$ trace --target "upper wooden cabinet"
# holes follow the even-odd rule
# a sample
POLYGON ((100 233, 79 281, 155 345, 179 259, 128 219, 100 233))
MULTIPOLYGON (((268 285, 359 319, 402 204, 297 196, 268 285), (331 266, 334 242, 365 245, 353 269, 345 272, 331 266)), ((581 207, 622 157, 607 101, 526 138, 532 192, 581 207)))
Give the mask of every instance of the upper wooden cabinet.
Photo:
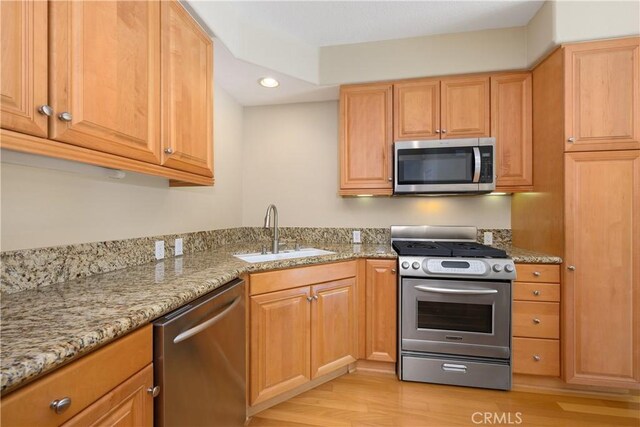
POLYGON ((518 73, 491 76, 491 134, 496 140, 494 167, 497 176, 496 191, 519 191, 523 189, 532 189, 533 184, 532 157, 532 80, 530 72, 518 73))
POLYGON ((417 140, 436 139, 440 138, 440 79, 426 79, 424 80, 393 84, 394 96, 393 118, 394 124, 394 141, 401 140, 417 140))
POLYGON ((488 76, 482 77, 466 77, 443 79, 441 83, 441 138, 490 137, 490 80, 488 76))
POLYGON ((640 38, 635 38, 569 45, 564 48, 565 74, 565 151, 581 151, 635 149, 640 148, 640 38))
POLYGON ((129 1, 107 2, 55 1, 50 3, 51 23, 50 40, 51 46, 50 101, 56 115, 52 121, 50 138, 99 151, 103 151, 129 158, 155 163, 159 162, 159 104, 160 54, 159 48, 160 4, 156 1, 143 2, 129 1))
POLYGON ((0 29, 1 62, 0 67, 0 127, 35 136, 44 137, 48 136, 48 119, 46 113, 48 101, 47 46, 48 35, 47 1, 0 1, 1 24, 0 29), (44 106, 45 110, 38 112, 44 106))
POLYGON ((392 149, 393 145, 392 108, 392 84, 373 84, 370 85, 342 86, 340 93, 340 195, 368 194, 383 195, 392 195, 392 149))
POLYGON ((177 1, 163 1, 161 7, 161 24, 162 42, 161 46, 162 72, 162 162, 165 166, 207 176, 213 177, 213 132, 212 125, 213 105, 212 101, 213 91, 213 43, 209 37, 177 1))

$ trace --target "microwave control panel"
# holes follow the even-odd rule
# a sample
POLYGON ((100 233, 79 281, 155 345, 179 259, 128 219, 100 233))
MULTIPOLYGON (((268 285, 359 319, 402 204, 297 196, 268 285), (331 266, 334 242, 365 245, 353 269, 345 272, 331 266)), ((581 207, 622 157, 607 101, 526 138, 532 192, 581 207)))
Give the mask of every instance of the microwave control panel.
POLYGON ((480 146, 481 168, 479 182, 482 183, 493 183, 494 174, 493 161, 493 146, 480 146))

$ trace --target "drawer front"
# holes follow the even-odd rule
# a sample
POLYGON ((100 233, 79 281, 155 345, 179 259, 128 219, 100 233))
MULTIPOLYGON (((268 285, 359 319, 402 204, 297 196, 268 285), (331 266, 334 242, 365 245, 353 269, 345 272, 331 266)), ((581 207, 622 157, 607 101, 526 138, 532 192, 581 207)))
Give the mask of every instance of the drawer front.
POLYGON ((251 274, 249 282, 250 291, 250 295, 254 295, 312 285, 315 284, 334 281, 356 276, 356 261, 343 262, 310 266, 261 273, 251 274))
POLYGON ((516 300, 532 301, 553 302, 560 302, 560 285, 555 283, 538 283, 518 282, 514 282, 513 287, 513 299, 516 300))
POLYGON ((559 304, 548 302, 532 302, 514 301, 513 306, 513 337, 520 337, 545 338, 555 339, 559 339, 559 304))
POLYGON ((1 407, 1 423, 3 427, 20 426, 37 426, 41 427, 58 426, 65 422, 152 362, 152 326, 148 325, 47 375, 31 384, 17 390, 2 398, 1 407), (63 399, 65 396, 71 399, 71 405, 59 415, 50 408, 51 401, 63 399))
POLYGON ((526 338, 513 338, 513 357, 512 361, 513 365, 513 373, 522 374, 554 376, 560 376, 560 353, 558 340, 526 338))
POLYGON ((516 280, 520 282, 535 282, 558 283, 560 282, 560 266, 556 264, 516 264, 516 280))

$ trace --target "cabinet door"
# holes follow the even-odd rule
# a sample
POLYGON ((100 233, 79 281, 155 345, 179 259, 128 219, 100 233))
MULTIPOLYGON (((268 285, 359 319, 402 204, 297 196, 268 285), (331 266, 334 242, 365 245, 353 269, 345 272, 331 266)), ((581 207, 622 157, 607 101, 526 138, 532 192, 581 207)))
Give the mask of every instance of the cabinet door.
POLYGON ((355 361, 357 350, 357 316, 355 304, 356 286, 355 277, 312 286, 313 299, 311 317, 312 334, 311 347, 311 368, 312 378, 318 377, 355 361))
POLYGON ((213 44, 210 38, 177 1, 162 1, 162 42, 161 46, 162 80, 162 164, 168 167, 211 177, 213 176, 213 106, 212 102, 213 90, 213 44))
POLYGON ((515 73, 491 77, 491 136, 496 137, 495 158, 495 168, 497 176, 496 190, 518 190, 521 186, 525 191, 533 186, 532 165, 532 81, 530 73, 515 73))
POLYGON ((303 287, 264 294, 251 297, 250 326, 251 330, 250 347, 250 372, 251 406, 304 384, 310 380, 310 300, 310 287, 303 287))
POLYGON ((366 297, 366 317, 365 348, 367 360, 390 362, 396 362, 397 346, 397 293, 396 260, 378 260, 372 259, 366 261, 365 293, 366 297))
POLYGON ((565 47, 565 150, 570 151, 580 151, 634 149, 640 148, 640 38, 627 39, 590 43, 583 43, 565 47))
POLYGON ((440 81, 431 79, 412 82, 394 84, 394 140, 440 139, 440 81))
POLYGON ((565 380, 570 383, 636 388, 640 385, 640 150, 625 151, 570 153, 565 155, 566 211, 565 215, 566 237, 565 266, 574 266, 575 270, 565 269, 563 302, 564 310, 565 380))
POLYGON ((342 87, 340 97, 340 159, 341 181, 340 194, 344 195, 367 194, 392 195, 392 135, 392 84, 378 84, 347 87, 342 87))
POLYGON ((150 364, 114 389, 63 425, 63 427, 78 427, 95 426, 108 427, 112 426, 123 427, 153 427, 153 397, 148 391, 153 385, 153 365, 150 364))
POLYGON ((490 137, 490 77, 464 77, 445 79, 441 81, 441 138, 490 137))
POLYGON ((47 137, 48 117, 37 110, 47 103, 48 98, 47 53, 47 2, 43 1, 21 0, 23 1, 0 1, 1 64, 0 95, 0 127, 40 137, 47 137))
POLYGON ((55 1, 49 3, 51 29, 50 34, 51 72, 51 103, 57 117, 51 120, 51 138, 60 141, 129 158, 158 164, 160 160, 159 153, 159 30, 160 24, 159 1, 91 1, 55 1), (59 118, 60 113, 68 114, 66 121, 59 118))

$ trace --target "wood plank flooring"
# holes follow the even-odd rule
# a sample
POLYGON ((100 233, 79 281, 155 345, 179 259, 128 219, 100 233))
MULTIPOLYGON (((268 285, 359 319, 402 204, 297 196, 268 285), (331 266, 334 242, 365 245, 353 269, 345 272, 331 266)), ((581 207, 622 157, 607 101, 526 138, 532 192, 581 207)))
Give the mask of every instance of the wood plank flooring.
POLYGON ((612 397, 566 394, 535 393, 519 391, 508 392, 398 381, 394 375, 356 372, 338 378, 271 408, 259 413, 250 420, 249 427, 272 426, 282 427, 307 426, 432 426, 436 427, 492 425, 549 426, 578 426, 582 427, 609 426, 640 426, 640 397, 636 395, 623 395, 612 397))

